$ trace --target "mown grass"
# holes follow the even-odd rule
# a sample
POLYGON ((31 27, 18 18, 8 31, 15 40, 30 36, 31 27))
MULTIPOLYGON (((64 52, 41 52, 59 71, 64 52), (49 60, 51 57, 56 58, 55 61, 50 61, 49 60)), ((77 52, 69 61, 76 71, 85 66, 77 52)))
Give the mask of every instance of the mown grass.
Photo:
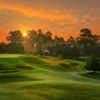
POLYGON ((30 64, 28 63, 48 63, 48 61, 44 59, 31 55, 23 55, 11 54, 13 55, 7 54, 7 57, 5 53, 3 58, 3 54, 0 54, 0 67, 1 71, 3 68, 4 70, 7 69, 11 69, 22 68, 26 68, 31 69, 34 67, 30 64))
POLYGON ((46 99, 49 100, 99 100, 100 98, 100 93, 99 95, 100 91, 100 86, 91 85, 87 84, 83 84, 69 83, 64 84, 66 83, 47 83, 45 84, 38 84, 27 86, 22 88, 21 91, 23 91, 31 95, 33 94, 41 97, 44 98, 44 100, 46 100, 46 99), (95 94, 94 92, 95 90, 95 94))
POLYGON ((11 75, 10 73, 8 74, 4 73, 6 74, 1 74, 0 77, 0 83, 4 83, 2 84, 7 83, 5 84, 15 82, 29 81, 35 81, 40 80, 38 79, 34 77, 35 78, 31 77, 33 78, 23 75, 17 73, 17 74, 12 73, 11 75))
POLYGON ((44 56, 39 56, 40 58, 49 59, 56 61, 60 59, 56 57, 44 56))
POLYGON ((11 68, 17 66, 17 68, 23 67, 24 69, 24 66, 29 66, 33 68, 33 70, 31 71, 20 71, 16 73, 0 73, 0 100, 99 100, 100 98, 100 82, 98 81, 87 80, 79 78, 76 77, 71 75, 72 72, 76 71, 84 71, 85 62, 70 60, 64 60, 66 64, 71 65, 75 64, 77 65, 77 69, 72 69, 74 70, 64 68, 59 65, 60 64, 44 65, 36 65, 27 63, 27 62, 40 63, 47 63, 47 60, 45 60, 42 58, 31 55, 19 55, 21 56, 15 55, 10 55, 14 57, 8 57, 8 53, 7 56, 7 58, 5 54, 4 56, 6 57, 0 57, 0 62, 4 67, 4 69, 9 68, 7 67, 11 68))
POLYGON ((82 75, 82 76, 91 78, 96 79, 100 79, 100 73, 96 74, 83 73, 79 74, 82 75))
POLYGON ((25 55, 27 56, 22 56, 21 59, 22 60, 25 62, 30 63, 48 63, 48 61, 44 59, 37 56, 29 55, 25 55))

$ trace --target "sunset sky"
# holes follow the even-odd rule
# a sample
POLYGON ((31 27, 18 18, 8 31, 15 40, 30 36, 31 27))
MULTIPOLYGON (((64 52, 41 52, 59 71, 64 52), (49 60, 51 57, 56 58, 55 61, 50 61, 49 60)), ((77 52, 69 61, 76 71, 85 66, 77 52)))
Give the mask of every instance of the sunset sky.
POLYGON ((91 29, 93 34, 95 34, 100 35, 100 0, 0 0, 0 42, 3 41, 5 41, 5 37, 8 35, 9 31, 14 30, 20 30, 24 33, 25 31, 34 29, 35 30, 41 29, 44 31, 42 32, 50 31, 55 35, 62 36, 66 39, 65 40, 70 36, 72 35, 75 37, 79 35, 80 31, 80 29, 84 28, 88 28, 91 29))

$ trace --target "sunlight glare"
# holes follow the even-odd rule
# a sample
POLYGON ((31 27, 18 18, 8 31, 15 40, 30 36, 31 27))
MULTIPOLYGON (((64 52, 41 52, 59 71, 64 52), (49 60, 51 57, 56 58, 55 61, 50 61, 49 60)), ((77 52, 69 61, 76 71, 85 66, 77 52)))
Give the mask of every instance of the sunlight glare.
POLYGON ((23 33, 23 36, 27 36, 27 33, 23 33))

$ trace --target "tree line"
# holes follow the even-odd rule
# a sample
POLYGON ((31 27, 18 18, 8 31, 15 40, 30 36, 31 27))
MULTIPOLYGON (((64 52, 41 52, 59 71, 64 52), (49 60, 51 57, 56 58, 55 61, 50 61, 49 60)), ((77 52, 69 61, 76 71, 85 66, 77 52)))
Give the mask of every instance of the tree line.
POLYGON ((55 56, 61 55, 65 58, 71 57, 72 58, 76 58, 81 56, 85 57, 87 56, 94 55, 100 57, 100 52, 99 54, 100 48, 100 36, 98 35, 93 35, 90 29, 81 29, 80 32, 79 36, 75 39, 75 38, 72 37, 74 36, 70 36, 68 40, 65 41, 63 37, 58 37, 56 34, 54 38, 52 38, 52 36, 53 34, 49 31, 45 33, 40 29, 38 31, 32 30, 27 31, 27 35, 25 38, 22 33, 22 32, 18 30, 14 31, 10 31, 7 37, 6 38, 8 42, 9 40, 9 43, 8 44, 4 43, 0 43, 0 53, 24 53, 25 46, 24 48, 23 43, 28 41, 28 42, 31 46, 33 50, 35 48, 37 51, 37 53, 42 54, 42 51, 47 47, 53 47, 59 45, 61 45, 65 44, 66 46, 64 49, 62 45, 61 47, 61 48, 56 50, 55 52, 55 56))
POLYGON ((61 51, 59 52, 64 54, 63 55, 67 57, 69 54, 69 56, 72 55, 74 56, 71 56, 72 58, 75 57, 83 56, 84 58, 89 56, 94 55, 98 57, 100 57, 100 36, 98 35, 94 35, 92 34, 90 29, 81 29, 80 31, 79 38, 78 36, 75 40, 72 35, 71 37, 70 35, 70 37, 67 41, 67 43, 72 45, 72 47, 66 48, 66 50, 62 52, 61 51))

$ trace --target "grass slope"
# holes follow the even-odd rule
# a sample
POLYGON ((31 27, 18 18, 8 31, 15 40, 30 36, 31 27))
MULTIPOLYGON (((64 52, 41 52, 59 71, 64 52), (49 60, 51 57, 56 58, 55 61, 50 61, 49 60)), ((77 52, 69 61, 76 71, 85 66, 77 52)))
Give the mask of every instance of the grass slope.
POLYGON ((79 74, 82 75, 82 76, 91 78, 96 79, 100 79, 100 73, 96 74, 92 74, 84 73, 79 74))
POLYGON ((7 56, 5 53, 3 57, 3 54, 0 54, 0 69, 15 69, 17 66, 19 68, 20 67, 24 68, 26 66, 30 66, 32 65, 28 64, 29 62, 34 63, 48 63, 48 61, 44 59, 31 55, 23 55, 11 54, 7 54, 7 56))
MULTIPOLYGON (((15 73, 12 73, 0 74, 0 100, 99 100, 100 98, 100 82, 97 81, 87 80, 75 77, 71 75, 72 71, 83 71, 84 69, 85 62, 76 61, 72 60, 65 60, 65 63, 70 64, 68 65, 75 63, 73 64, 77 63, 77 69, 72 70, 63 68, 58 64, 48 65, 29 65, 36 68, 32 71, 26 71, 28 72, 23 71, 15 73)), ((41 63, 46 63, 46 60, 45 60, 41 58, 30 55, 22 55, 16 57, 16 56, 9 60, 9 59, 7 56, 4 60, 1 56, 0 62, 5 64, 11 65, 17 65, 22 64, 27 65, 27 63, 25 63, 30 61, 35 62, 37 58, 37 62, 41 63), (34 60, 28 59, 26 58, 29 57, 34 58, 34 60), (42 60, 39 60, 40 59, 42 60)))

